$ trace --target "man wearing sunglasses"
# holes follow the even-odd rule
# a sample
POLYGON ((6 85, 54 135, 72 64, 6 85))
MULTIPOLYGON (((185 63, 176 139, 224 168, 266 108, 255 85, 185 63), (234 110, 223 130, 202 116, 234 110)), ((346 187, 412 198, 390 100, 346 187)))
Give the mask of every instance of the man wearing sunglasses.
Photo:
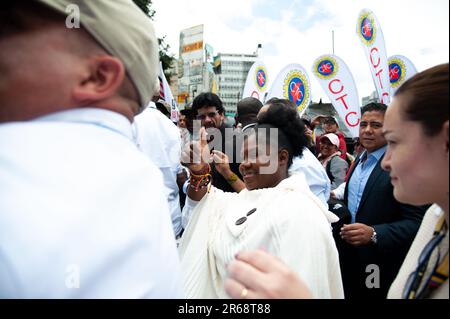
MULTIPOLYGON (((236 146, 239 144, 230 132, 226 132, 225 128, 225 110, 221 100, 215 93, 202 93, 195 98, 193 102, 192 109, 194 113, 194 120, 199 121, 201 126, 206 128, 208 136, 208 141, 210 148, 217 155, 230 163, 230 170, 221 170, 222 166, 218 165, 218 163, 214 163, 211 167, 212 185, 226 192, 236 192, 236 182, 243 177, 239 174, 239 164, 237 159, 239 152, 236 146), (233 154, 229 153, 232 149, 233 154)), ((196 126, 194 122, 194 136, 196 126)), ((199 126, 197 121, 197 127, 199 126)))

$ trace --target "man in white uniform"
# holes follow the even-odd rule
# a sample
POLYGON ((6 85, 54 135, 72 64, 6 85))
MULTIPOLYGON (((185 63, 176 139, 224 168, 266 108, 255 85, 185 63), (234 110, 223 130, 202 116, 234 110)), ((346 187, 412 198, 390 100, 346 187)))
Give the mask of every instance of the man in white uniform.
POLYGON ((322 166, 318 160, 309 149, 305 147, 303 150, 303 153, 301 157, 296 157, 293 159, 293 163, 289 169, 289 173, 292 174, 296 172, 300 172, 304 174, 309 187, 315 196, 316 195, 325 206, 328 207, 327 201, 330 197, 331 185, 330 181, 323 166, 322 166))
POLYGON ((164 183, 164 192, 167 199, 174 232, 176 237, 180 235, 182 230, 179 192, 179 188, 177 182, 177 175, 183 169, 180 162, 181 152, 181 139, 180 132, 176 125, 156 108, 154 102, 150 102, 147 108, 141 113, 135 117, 134 126, 138 148, 159 168, 163 175, 164 183))
POLYGON ((134 144, 131 123, 135 115, 147 104, 157 88, 158 46, 150 20, 129 0, 69 0, 36 0, 10 3, 0 9, 0 124, 0 180, 0 298, 176 298, 182 296, 179 264, 167 204, 164 197, 162 175, 134 144), (73 11, 73 4, 80 9, 81 28, 71 28, 64 13, 73 11))

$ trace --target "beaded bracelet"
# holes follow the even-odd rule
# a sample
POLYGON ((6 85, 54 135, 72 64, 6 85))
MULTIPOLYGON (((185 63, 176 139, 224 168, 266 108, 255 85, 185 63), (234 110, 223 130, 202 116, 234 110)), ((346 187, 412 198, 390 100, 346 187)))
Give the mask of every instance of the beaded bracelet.
POLYGON ((212 175, 209 174, 205 175, 201 178, 190 178, 190 187, 192 187, 196 192, 207 187, 208 187, 211 181, 211 176, 212 175))
POLYGON ((207 177, 203 179, 198 181, 192 181, 191 179, 190 184, 191 188, 192 188, 197 192, 202 189, 207 188, 210 183, 211 179, 208 177, 207 177))
POLYGON ((207 172, 204 173, 206 174, 193 174, 191 171, 191 175, 189 180, 190 186, 191 187, 197 192, 201 189, 207 188, 211 181, 211 173, 210 175, 211 169, 209 165, 208 166, 207 172))
POLYGON ((209 175, 211 173, 211 169, 210 165, 207 165, 207 169, 205 171, 195 172, 198 174, 194 174, 191 170, 190 172, 190 176, 196 177, 198 178, 202 177, 206 175, 209 175))
POLYGON ((228 183, 231 184, 235 183, 239 178, 235 173, 232 173, 228 179, 227 180, 228 183))

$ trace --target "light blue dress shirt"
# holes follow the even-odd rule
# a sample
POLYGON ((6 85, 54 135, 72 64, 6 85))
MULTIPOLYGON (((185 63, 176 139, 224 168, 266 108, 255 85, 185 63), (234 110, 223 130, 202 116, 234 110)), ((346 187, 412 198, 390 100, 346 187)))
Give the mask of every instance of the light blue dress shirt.
POLYGON ((348 208, 352 216, 352 223, 355 223, 356 216, 365 187, 370 176, 373 170, 378 162, 384 154, 386 150, 387 146, 385 146, 369 154, 365 151, 361 156, 361 160, 355 168, 353 174, 348 182, 348 208), (365 161, 362 160, 368 157, 365 161))

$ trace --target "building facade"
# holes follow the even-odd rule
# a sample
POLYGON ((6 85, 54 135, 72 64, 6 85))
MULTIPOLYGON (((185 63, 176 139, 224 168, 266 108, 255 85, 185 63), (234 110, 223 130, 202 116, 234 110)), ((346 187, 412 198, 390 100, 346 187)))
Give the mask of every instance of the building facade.
POLYGON ((364 106, 370 103, 378 103, 380 100, 378 95, 376 91, 373 91, 370 96, 364 97, 362 99, 362 106, 364 106))
POLYGON ((217 85, 217 92, 223 103, 226 111, 229 116, 233 116, 236 112, 237 104, 242 97, 243 91, 249 70, 258 58, 258 53, 250 54, 233 54, 219 53, 214 60, 219 61, 215 66, 215 70, 217 85))
POLYGON ((190 103, 198 93, 204 91, 203 87, 204 69, 204 63, 205 59, 204 50, 204 25, 199 25, 180 31, 180 42, 178 66, 178 91, 177 98, 180 109, 184 109, 188 103, 190 103))

